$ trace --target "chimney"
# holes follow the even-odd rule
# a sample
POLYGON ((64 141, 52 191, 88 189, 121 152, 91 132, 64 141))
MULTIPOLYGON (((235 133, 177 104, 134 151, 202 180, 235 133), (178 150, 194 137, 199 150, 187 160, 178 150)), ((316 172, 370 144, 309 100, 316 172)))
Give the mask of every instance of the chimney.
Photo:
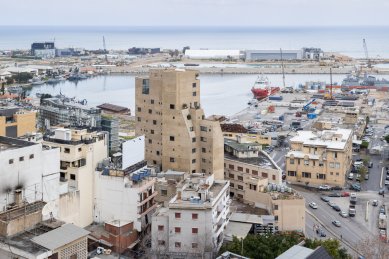
POLYGON ((14 196, 14 201, 16 206, 18 207, 23 205, 22 190, 23 189, 17 189, 16 191, 15 189, 14 196))

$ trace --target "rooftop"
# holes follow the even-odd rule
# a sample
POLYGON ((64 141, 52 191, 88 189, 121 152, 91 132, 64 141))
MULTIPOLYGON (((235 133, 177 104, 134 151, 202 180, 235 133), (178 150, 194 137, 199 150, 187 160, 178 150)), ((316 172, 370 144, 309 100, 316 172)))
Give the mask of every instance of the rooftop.
POLYGON ((314 250, 298 245, 295 245, 289 249, 276 258, 277 259, 302 259, 306 258, 313 253, 314 250))
POLYGON ((244 163, 259 166, 263 168, 272 169, 277 169, 277 168, 273 161, 272 161, 266 156, 261 152, 260 151, 257 157, 243 158, 239 158, 226 152, 225 153, 224 155, 225 159, 228 159, 244 163))
POLYGON ((16 149, 31 146, 38 144, 36 143, 30 142, 18 139, 8 137, 0 136, 0 152, 8 150, 16 149))
POLYGON ((337 149, 341 150, 345 148, 347 141, 352 135, 352 129, 335 129, 333 130, 325 130, 317 132, 309 131, 298 131, 295 137, 291 138, 290 142, 296 142, 303 143, 303 145, 318 146, 324 146, 330 149, 337 149))
POLYGON ((224 141, 224 145, 226 145, 237 151, 241 152, 246 151, 259 149, 261 145, 260 144, 251 142, 247 143, 239 143, 238 141, 230 139, 226 139, 225 137, 224 141))
POLYGON ((90 232, 83 229, 72 224, 65 224, 65 225, 41 235, 33 238, 32 239, 33 242, 46 248, 51 250, 55 250, 83 237, 87 236, 90 232))
POLYGON ((96 107, 104 110, 107 110, 115 112, 127 112, 129 109, 125 107, 112 104, 106 103, 99 105, 96 107))
POLYGON ((268 215, 259 215, 244 213, 235 212, 231 214, 230 221, 234 222, 238 222, 256 224, 263 224, 267 222, 274 222, 274 216, 268 215))

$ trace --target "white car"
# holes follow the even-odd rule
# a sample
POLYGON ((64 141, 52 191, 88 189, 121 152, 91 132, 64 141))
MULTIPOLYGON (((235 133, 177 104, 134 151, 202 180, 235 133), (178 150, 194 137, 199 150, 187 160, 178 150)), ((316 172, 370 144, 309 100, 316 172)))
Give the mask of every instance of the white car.
POLYGON ((354 174, 353 173, 349 173, 348 178, 348 179, 353 180, 354 178, 354 174))
POLYGON ((348 213, 344 211, 340 211, 342 212, 339 212, 339 215, 345 218, 348 216, 348 213))
POLYGON ((316 203, 314 202, 310 202, 309 205, 312 209, 317 209, 318 207, 316 203))
POLYGON ((385 185, 389 185, 389 180, 385 180, 385 185))

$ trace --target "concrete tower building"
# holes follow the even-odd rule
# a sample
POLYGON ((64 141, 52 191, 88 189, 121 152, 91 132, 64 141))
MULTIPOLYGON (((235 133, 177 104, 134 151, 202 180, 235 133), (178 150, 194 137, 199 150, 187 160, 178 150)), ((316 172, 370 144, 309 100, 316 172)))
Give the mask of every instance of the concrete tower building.
POLYGON ((214 174, 215 179, 223 179, 223 168, 224 152, 223 135, 218 121, 205 118, 204 111, 200 107, 200 84, 197 71, 180 69, 158 69, 150 71, 149 77, 136 77, 136 135, 145 135, 146 139, 145 150, 147 163, 159 166, 164 171, 169 169, 194 173, 214 174))

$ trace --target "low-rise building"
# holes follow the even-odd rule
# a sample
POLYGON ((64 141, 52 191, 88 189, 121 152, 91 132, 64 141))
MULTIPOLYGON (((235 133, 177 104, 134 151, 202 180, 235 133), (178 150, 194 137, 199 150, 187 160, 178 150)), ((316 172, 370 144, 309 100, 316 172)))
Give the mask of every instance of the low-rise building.
POLYGON ((225 139, 224 152, 224 161, 225 179, 230 181, 230 195, 246 202, 253 202, 250 198, 251 195, 246 195, 252 191, 259 192, 262 187, 267 185, 269 182, 277 184, 281 184, 282 180, 282 171, 272 159, 266 153, 261 150, 261 145, 257 143, 244 142, 244 138, 237 136, 237 140, 225 139))
POLYGON ((344 186, 346 174, 350 168, 352 160, 352 130, 348 129, 333 129, 335 130, 311 131, 298 131, 296 136, 290 139, 290 150, 286 156, 286 173, 287 181, 292 183, 316 186, 323 184, 338 186, 344 186))
POLYGON ((14 138, 22 136, 26 134, 36 132, 36 111, 31 111, 23 110, 17 107, 11 107, 5 106, 7 107, 0 107, 0 136, 14 137, 14 138))
POLYGON ((282 60, 280 59, 289 60, 299 60, 303 58, 303 52, 300 48, 300 50, 282 50, 282 55, 280 50, 247 50, 245 51, 246 61, 268 60, 282 60))
POLYGON ((85 227, 93 222, 94 194, 93 184, 95 171, 99 163, 108 157, 108 138, 106 132, 98 132, 86 129, 73 129, 59 128, 54 130, 54 135, 44 137, 43 144, 54 148, 55 147, 60 149, 60 184, 68 187, 70 192, 79 197, 79 202, 74 204, 74 208, 68 205, 69 200, 65 201, 61 204, 63 208, 60 211, 58 218, 66 222, 73 223, 81 227, 85 227))
POLYGON ((53 42, 33 42, 31 46, 31 55, 36 57, 43 58, 54 58, 56 54, 55 45, 55 43, 53 42))
POLYGON ((230 213, 229 206, 230 202, 229 193, 229 182, 224 180, 215 180, 213 176, 205 177, 200 174, 192 174, 177 190, 177 194, 171 199, 167 208, 161 208, 152 216, 152 251, 155 258, 164 255, 170 258, 176 258, 184 255, 193 258, 213 258, 221 247, 224 237, 224 230, 228 222, 230 213))

